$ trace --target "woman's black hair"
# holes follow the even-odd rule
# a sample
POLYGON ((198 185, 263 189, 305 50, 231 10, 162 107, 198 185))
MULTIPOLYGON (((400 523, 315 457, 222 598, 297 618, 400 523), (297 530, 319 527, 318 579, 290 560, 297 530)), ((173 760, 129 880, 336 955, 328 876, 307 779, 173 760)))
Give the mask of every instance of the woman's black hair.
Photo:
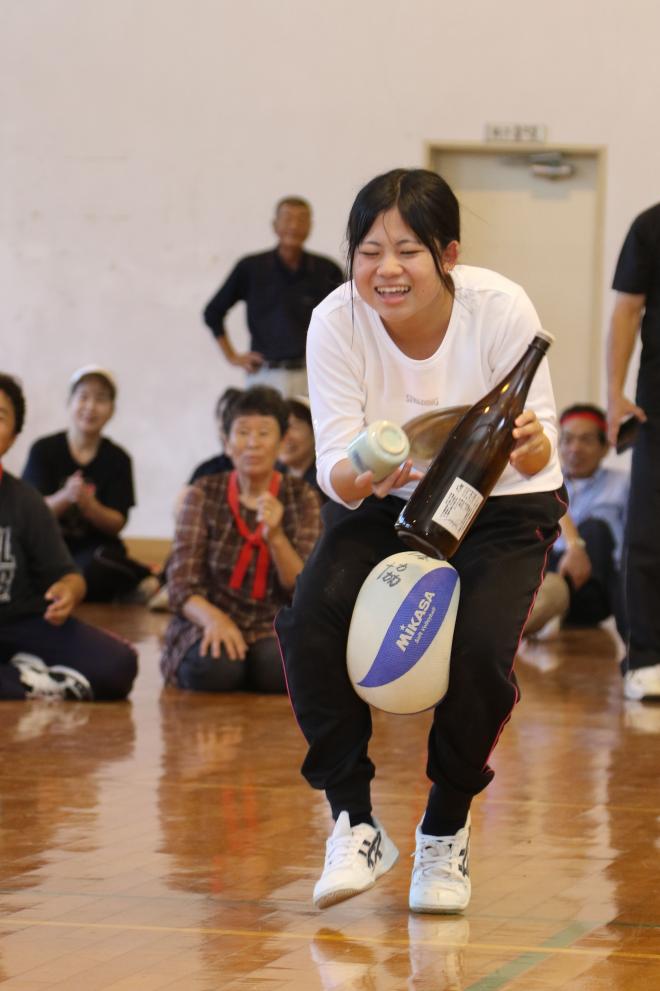
POLYGON ((271 416, 277 421, 282 435, 287 431, 290 408, 289 404, 277 390, 267 386, 255 386, 241 392, 226 408, 223 417, 223 428, 228 435, 234 421, 239 417, 254 414, 265 416, 271 416))
POLYGON ((453 297, 454 289, 453 279, 442 269, 442 253, 451 241, 460 241, 460 213, 457 199, 447 182, 437 173, 423 169, 407 169, 399 168, 374 178, 361 189, 352 206, 347 227, 347 279, 352 280, 355 254, 379 215, 397 207, 403 220, 432 255, 435 267, 445 288, 453 297))
POLYGON ((235 400, 241 395, 243 390, 235 387, 227 387, 219 397, 216 403, 214 414, 216 419, 225 435, 227 434, 230 424, 228 420, 228 411, 235 400))
POLYGON ((289 400, 289 405, 290 413, 299 420, 307 423, 311 428, 312 424, 312 415, 309 405, 299 400, 293 398, 289 400))
POLYGON ((13 407, 15 420, 14 429, 14 435, 17 436, 21 431, 24 426, 26 405, 22 388, 18 381, 8 374, 0 373, 0 389, 9 399, 13 407))

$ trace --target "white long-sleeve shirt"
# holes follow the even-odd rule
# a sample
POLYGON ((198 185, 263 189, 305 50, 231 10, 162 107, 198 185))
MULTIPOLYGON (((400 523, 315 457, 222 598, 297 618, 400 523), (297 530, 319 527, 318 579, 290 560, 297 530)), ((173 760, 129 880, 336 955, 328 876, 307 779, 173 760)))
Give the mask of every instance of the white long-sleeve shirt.
MULTIPOLYGON (((420 360, 405 355, 391 339, 376 311, 364 302, 349 282, 335 290, 313 310, 307 342, 307 363, 310 400, 316 441, 318 481, 326 495, 354 509, 360 502, 345 503, 333 489, 330 478, 333 466, 346 457, 347 446, 367 424, 383 418, 402 425, 412 418, 434 409, 473 404, 498 383, 520 358, 541 326, 533 305, 521 287, 491 270, 459 265, 452 272, 456 290, 450 321, 444 338, 434 355, 420 360)), ((547 359, 543 359, 532 383, 525 406, 535 412, 551 444, 552 454, 545 468, 529 478, 508 465, 491 494, 507 495, 556 490, 563 482, 556 450, 557 434, 556 409, 547 359)), ((417 483, 412 482, 392 493, 407 500, 417 483)))

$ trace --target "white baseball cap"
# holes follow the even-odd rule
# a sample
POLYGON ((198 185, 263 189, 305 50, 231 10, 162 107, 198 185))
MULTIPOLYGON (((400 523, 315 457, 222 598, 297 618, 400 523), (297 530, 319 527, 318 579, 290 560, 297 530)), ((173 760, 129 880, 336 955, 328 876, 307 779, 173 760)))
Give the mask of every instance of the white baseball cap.
POLYGON ((113 400, 117 393, 117 386, 115 378, 107 369, 97 365, 90 364, 81 367, 74 372, 69 381, 69 389, 71 394, 80 382, 86 377, 95 376, 104 380, 107 384, 110 390, 113 400))

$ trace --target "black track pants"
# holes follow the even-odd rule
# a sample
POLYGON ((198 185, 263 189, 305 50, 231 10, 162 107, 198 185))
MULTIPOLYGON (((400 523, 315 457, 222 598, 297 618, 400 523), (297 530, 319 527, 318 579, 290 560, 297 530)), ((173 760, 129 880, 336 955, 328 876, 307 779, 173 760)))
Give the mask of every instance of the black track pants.
POLYGON ((633 453, 630 491, 627 516, 626 547, 624 551, 624 566, 627 610, 629 623, 629 637, 627 667, 633 669, 660 664, 660 414, 647 409, 648 421, 641 425, 633 453))
POLYGON ((90 683, 96 701, 120 700, 128 696, 137 673, 138 661, 135 648, 122 638, 71 617, 62 626, 54 626, 40 616, 29 616, 12 620, 0 627, 0 699, 22 699, 26 697, 26 690, 20 679, 19 671, 8 662, 14 654, 21 652, 35 655, 49 666, 63 665, 79 671, 90 683))
MULTIPOLYGON (((558 533, 558 521, 566 509, 565 491, 489 499, 451 562, 460 575, 461 591, 452 652, 449 691, 436 710, 429 738, 427 773, 434 786, 434 800, 439 800, 446 815, 462 817, 473 796, 487 786, 493 775, 487 760, 519 696, 512 665, 520 636, 545 567, 548 552, 558 533)), ((301 771, 313 787, 325 790, 335 819, 341 810, 360 812, 370 809, 370 783, 375 771, 367 751, 372 728, 370 709, 354 692, 346 671, 346 644, 352 611, 359 589, 370 570, 385 557, 406 549, 392 528, 404 502, 392 495, 381 501, 372 496, 353 512, 331 502, 323 510, 325 531, 299 577, 292 605, 280 611, 275 626, 280 642, 293 709, 310 748, 301 771)))

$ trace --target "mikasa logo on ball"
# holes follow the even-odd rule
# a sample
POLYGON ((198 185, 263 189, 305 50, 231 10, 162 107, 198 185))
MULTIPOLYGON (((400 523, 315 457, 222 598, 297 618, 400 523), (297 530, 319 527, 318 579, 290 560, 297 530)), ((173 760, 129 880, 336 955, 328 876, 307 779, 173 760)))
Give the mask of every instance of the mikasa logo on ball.
POLYGON ((456 572, 450 568, 438 568, 424 575, 410 590, 391 621, 372 664, 365 676, 357 683, 364 687, 374 687, 386 685, 406 674, 422 657, 438 631, 447 613, 458 579, 456 572))
POLYGON ((427 617, 426 614, 436 593, 428 591, 425 595, 423 599, 421 599, 415 612, 407 625, 401 627, 402 633, 399 637, 396 642, 397 647, 403 652, 405 652, 412 639, 416 634, 425 617, 426 619, 420 632, 417 637, 417 643, 421 636, 436 612, 435 607, 431 609, 427 617))
POLYGON ((353 610, 346 651, 347 671, 356 694, 369 704, 386 711, 403 714, 422 711, 438 704, 448 689, 451 650, 460 594, 459 573, 446 561, 433 559, 417 551, 403 551, 388 556, 374 566, 361 586, 353 610))

